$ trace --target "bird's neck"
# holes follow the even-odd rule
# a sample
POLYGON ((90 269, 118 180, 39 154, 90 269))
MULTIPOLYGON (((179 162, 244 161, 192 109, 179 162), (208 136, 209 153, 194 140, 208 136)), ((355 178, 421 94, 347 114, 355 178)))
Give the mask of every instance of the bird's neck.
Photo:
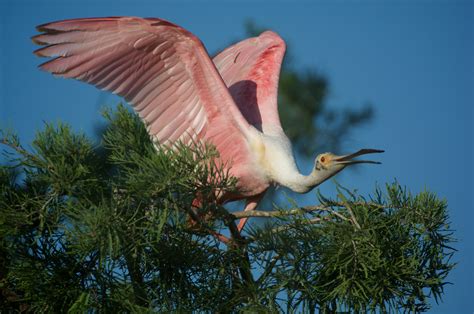
POLYGON ((291 144, 284 134, 277 135, 270 135, 262 134, 252 142, 252 148, 256 155, 259 163, 261 167, 272 181, 280 185, 287 187, 292 190, 299 193, 306 193, 324 181, 326 179, 319 175, 319 171, 314 170, 308 175, 301 174, 296 164, 294 157, 292 153, 291 144))
POLYGON ((259 164, 266 174, 273 182, 286 187, 298 193, 306 193, 321 183, 325 181, 328 177, 327 173, 324 173, 313 168, 312 172, 308 175, 301 174, 296 164, 294 157, 292 153, 291 144, 287 138, 283 133, 275 135, 258 134, 251 143, 259 164))
POLYGON ((326 179, 320 175, 318 171, 313 171, 308 175, 302 175, 297 169, 292 175, 287 177, 283 182, 279 183, 283 185, 298 193, 306 193, 313 189, 313 188, 317 186, 326 179))

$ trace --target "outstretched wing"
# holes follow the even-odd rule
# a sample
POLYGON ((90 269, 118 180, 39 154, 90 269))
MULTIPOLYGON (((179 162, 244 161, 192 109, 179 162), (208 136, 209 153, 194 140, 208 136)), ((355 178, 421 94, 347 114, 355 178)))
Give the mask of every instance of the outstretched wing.
POLYGON ((128 17, 108 17, 65 20, 42 25, 37 28, 42 33, 32 38, 34 42, 47 46, 35 51, 37 55, 45 57, 57 57, 41 65, 41 69, 62 77, 78 79, 124 97, 134 108, 145 122, 152 138, 159 143, 171 145, 178 140, 188 143, 193 140, 205 140, 214 144, 220 153, 223 160, 246 164, 250 155, 247 140, 249 126, 232 99, 225 85, 199 39, 185 29, 161 19, 128 17))
POLYGON ((213 61, 226 84, 235 102, 248 122, 260 130, 267 134, 281 131, 281 127, 277 105, 277 100, 278 84, 280 69, 286 46, 284 41, 275 32, 267 31, 258 36, 244 40, 226 49, 213 58, 213 61))

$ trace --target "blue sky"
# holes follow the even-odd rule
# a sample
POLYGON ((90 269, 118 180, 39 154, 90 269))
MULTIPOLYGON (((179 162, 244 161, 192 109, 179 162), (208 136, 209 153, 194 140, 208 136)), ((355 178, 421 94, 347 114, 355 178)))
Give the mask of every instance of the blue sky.
MULTIPOLYGON (((44 121, 66 121, 76 129, 91 133, 101 105, 118 103, 118 99, 83 83, 55 78, 35 68, 41 61, 30 52, 36 48, 30 41, 36 25, 65 18, 122 15, 162 17, 183 26, 199 36, 211 53, 243 35, 243 22, 248 18, 279 33, 289 44, 294 63, 300 68, 316 68, 329 78, 331 88, 328 105, 339 108, 355 104, 373 103, 376 111, 375 122, 352 133, 343 146, 348 152, 361 147, 385 148, 386 152, 381 158, 383 165, 366 167, 339 175, 337 179, 344 186, 357 189, 364 194, 372 191, 375 183, 383 184, 396 179, 415 193, 427 188, 448 200, 453 228, 459 241, 456 245, 458 266, 449 278, 453 285, 447 286, 443 304, 433 306, 432 313, 470 313, 474 312, 473 230, 473 171, 474 39, 474 2, 444 1, 341 1, 331 2, 203 1, 87 1, 3 0, 0 5, 0 68, 0 127, 14 128, 25 143, 31 141, 36 130, 42 127, 44 121)), ((335 186, 330 181, 321 187, 322 193, 333 194, 335 186)), ((302 202, 314 202, 314 194, 309 194, 302 202)), ((310 165, 303 165, 303 171, 308 173, 310 165)))

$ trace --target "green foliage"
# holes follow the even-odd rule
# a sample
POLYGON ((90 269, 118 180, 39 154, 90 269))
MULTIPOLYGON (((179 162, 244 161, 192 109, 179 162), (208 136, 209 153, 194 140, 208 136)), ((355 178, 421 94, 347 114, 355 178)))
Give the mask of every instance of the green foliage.
POLYGON ((119 105, 118 111, 104 113, 109 123, 100 146, 96 146, 83 135, 74 134, 66 125, 46 125, 27 151, 12 134, 3 134, 6 163, 0 167, 0 240, 0 306, 4 311, 57 312, 275 312, 329 312, 344 310, 360 311, 403 309, 409 311, 422 311, 428 308, 429 296, 440 299, 447 275, 454 265, 450 260, 454 250, 448 246, 453 240, 449 229, 446 203, 427 191, 413 196, 397 184, 387 185, 385 193, 378 189, 370 201, 343 189, 335 201, 320 196, 320 206, 290 210, 273 209, 266 225, 250 231, 247 239, 228 231, 236 218, 214 202, 212 190, 234 188, 236 181, 228 176, 224 166, 217 166, 213 161, 218 155, 214 148, 196 144, 194 148, 179 145, 175 149, 155 148, 138 117, 119 105), (201 209, 192 208, 192 201, 196 195, 208 196, 201 209), (227 245, 217 240, 217 232, 231 239, 227 245))
MULTIPOLYGON (((2 253, 2 285, 11 296, 3 306, 17 308, 25 306, 31 311, 62 312, 72 309, 89 308, 99 310, 123 309, 134 310, 151 307, 165 311, 194 306, 205 308, 205 302, 221 289, 228 290, 229 276, 228 263, 233 262, 233 255, 225 253, 213 254, 220 246, 213 237, 193 233, 186 224, 187 211, 191 211, 191 203, 196 194, 205 195, 216 188, 232 188, 234 181, 223 170, 206 161, 217 155, 214 149, 202 146, 191 149, 181 146, 175 152, 168 149, 155 150, 139 118, 121 106, 115 114, 105 113, 110 123, 103 140, 103 147, 95 147, 82 135, 73 135, 68 127, 46 125, 45 130, 37 134, 32 152, 28 152, 10 137, 3 141, 16 151, 11 165, 1 167, 0 192, 2 253), (212 177, 220 180, 206 180, 212 177)), ((216 210, 209 205, 204 204, 203 211, 216 210)))
POLYGON ((379 188, 375 192, 376 197, 369 201, 348 191, 339 194, 337 200, 326 199, 320 195, 321 206, 310 213, 302 211, 302 216, 296 216, 254 231, 252 237, 258 239, 249 249, 253 255, 274 259, 274 270, 265 277, 265 289, 273 291, 285 291, 288 312, 300 306, 308 309, 317 304, 323 312, 348 311, 364 312, 379 310, 383 312, 395 309, 418 312, 429 309, 429 295, 438 301, 442 294, 446 276, 455 265, 450 261, 454 251, 449 245, 453 240, 448 224, 447 204, 428 191, 413 196, 397 184, 386 185, 385 195, 379 188), (294 226, 278 232, 274 231, 288 224, 294 226), (304 223, 312 219, 318 219, 318 225, 304 223))

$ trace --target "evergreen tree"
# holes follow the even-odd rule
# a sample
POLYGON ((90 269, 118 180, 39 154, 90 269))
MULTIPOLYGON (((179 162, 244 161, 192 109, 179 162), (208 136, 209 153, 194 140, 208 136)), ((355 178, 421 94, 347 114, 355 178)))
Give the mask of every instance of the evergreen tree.
MULTIPOLYGON (((216 188, 233 190, 236 180, 228 176, 226 169, 213 166, 212 160, 219 155, 211 146, 197 145, 193 148, 180 146, 173 151, 162 148, 156 151, 138 117, 120 106, 116 112, 105 112, 107 122, 99 146, 83 135, 73 133, 68 126, 47 124, 27 150, 23 147, 16 136, 4 132, 0 137, 4 147, 5 161, 0 170, 0 309, 11 312, 246 312, 320 312, 351 311, 355 312, 401 310, 419 312, 429 309, 430 295, 437 301, 441 297, 448 273, 455 265, 450 261, 454 251, 449 245, 454 241, 449 227, 446 203, 427 191, 413 196, 396 182, 375 190, 374 195, 365 198, 341 187, 335 200, 319 195, 319 205, 284 209, 264 203, 266 211, 236 212, 231 213, 208 197, 197 214, 191 204, 196 194, 210 196, 216 188), (250 228, 244 238, 235 231, 235 221, 243 217, 263 217, 268 220, 263 226, 250 228)), ((287 53, 280 76, 279 99, 282 123, 299 156, 314 156, 314 151, 337 150, 342 140, 353 128, 370 121, 373 115, 372 107, 368 105, 359 110, 333 111, 326 106, 329 87, 327 79, 316 71, 301 72, 291 62, 291 55, 287 53)), ((249 21, 246 27, 248 37, 258 35, 262 29, 249 21)))
POLYGON ((352 311, 356 312, 402 310, 418 312, 428 310, 431 296, 437 301, 441 297, 448 273, 455 265, 450 261, 454 251, 450 246, 453 240, 448 221, 447 204, 428 191, 413 195, 397 183, 389 184, 366 197, 340 187, 336 198, 331 200, 319 194, 319 205, 288 209, 276 208, 260 211, 230 213, 208 196, 197 216, 191 204, 195 195, 211 196, 216 188, 233 190, 236 180, 228 176, 225 168, 217 168, 211 160, 219 155, 211 146, 197 145, 193 148, 181 146, 174 150, 154 148, 142 123, 136 115, 119 105, 117 112, 107 112, 108 125, 100 145, 96 145, 84 135, 76 134, 65 124, 47 125, 36 137, 29 149, 24 148, 15 135, 5 133, 1 135, 6 161, 0 168, 0 306, 4 311, 49 312, 239 312, 318 312, 352 311), (267 218, 267 223, 258 228, 250 229, 245 238, 235 231, 235 221, 246 216, 267 218))

